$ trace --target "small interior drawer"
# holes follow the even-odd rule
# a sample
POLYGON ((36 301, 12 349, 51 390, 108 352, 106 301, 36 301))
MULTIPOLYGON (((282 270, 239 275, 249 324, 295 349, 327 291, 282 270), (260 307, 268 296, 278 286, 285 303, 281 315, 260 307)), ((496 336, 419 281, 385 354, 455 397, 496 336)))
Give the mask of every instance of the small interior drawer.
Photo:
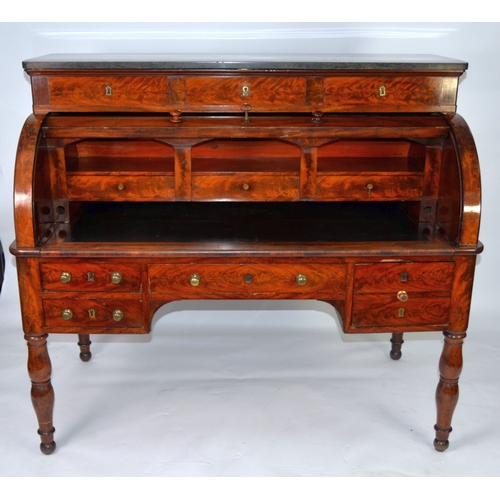
POLYGON ((68 175, 67 179, 68 199, 76 201, 173 201, 175 198, 174 176, 170 175, 166 176, 152 175, 147 176, 121 175, 68 175))

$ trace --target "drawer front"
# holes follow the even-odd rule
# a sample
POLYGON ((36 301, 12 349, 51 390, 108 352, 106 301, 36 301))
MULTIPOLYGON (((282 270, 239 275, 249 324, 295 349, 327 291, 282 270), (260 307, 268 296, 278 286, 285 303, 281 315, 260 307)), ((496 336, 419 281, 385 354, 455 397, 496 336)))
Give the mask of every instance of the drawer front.
POLYGON ((296 294, 316 292, 343 293, 346 289, 346 269, 344 265, 285 264, 281 265, 251 264, 220 264, 209 265, 188 264, 184 265, 149 265, 149 285, 151 293, 228 293, 289 293, 296 294))
POLYGON ((206 201, 210 200, 219 201, 293 201, 298 200, 299 192, 299 175, 259 175, 235 174, 233 175, 193 175, 192 182, 192 199, 198 201, 206 201))
POLYGON ((351 328, 376 327, 412 326, 437 325, 444 326, 448 323, 450 304, 450 295, 430 296, 421 292, 408 293, 408 299, 402 303, 395 294, 380 294, 356 296, 353 302, 352 321, 351 328))
POLYGON ((94 262, 88 260, 83 263, 68 261, 44 263, 40 263, 40 272, 43 291, 98 291, 121 292, 139 292, 141 289, 141 271, 139 265, 129 264, 113 264, 94 262))
POLYGON ((359 264, 355 266, 354 283, 354 292, 359 293, 382 292, 396 292, 400 290, 408 291, 441 290, 451 290, 452 284, 454 266, 454 262, 441 262, 413 263, 395 263, 359 264))
POLYGON ((95 200, 104 201, 171 201, 175 199, 175 189, 173 176, 102 176, 96 175, 83 176, 79 175, 77 176, 67 176, 67 180, 68 198, 72 200, 89 201, 95 200))
POLYGON ((240 111, 241 104, 246 103, 251 104, 253 111, 257 108, 272 109, 276 107, 283 109, 307 105, 307 77, 265 77, 210 77, 195 76, 191 77, 170 78, 170 104, 184 106, 188 109, 192 107, 198 108, 225 107, 240 111))
POLYGON ((83 106, 88 107, 125 110, 130 109, 147 109, 152 106, 165 106, 167 102, 167 78, 160 76, 95 76, 60 77, 56 76, 49 77, 48 86, 50 105, 56 108, 79 108, 83 106))
POLYGON ((455 109, 457 85, 459 80, 455 77, 431 76, 359 76, 325 77, 324 82, 324 103, 327 108, 333 106, 339 111, 349 111, 356 110, 368 112, 415 112, 446 110, 451 111, 455 109))
POLYGON ((121 300, 113 299, 109 300, 63 299, 45 299, 43 303, 45 322, 46 327, 63 327, 69 330, 75 327, 93 327, 98 328, 102 327, 111 328, 143 328, 143 311, 142 302, 138 300, 121 300))
POLYGON ((385 176, 374 175, 372 176, 354 176, 320 175, 317 178, 316 198, 319 200, 331 201, 342 200, 355 200, 362 201, 387 200, 391 201, 404 200, 415 200, 421 198, 422 192, 423 179, 421 175, 412 176, 408 175, 401 176, 397 175, 385 176))

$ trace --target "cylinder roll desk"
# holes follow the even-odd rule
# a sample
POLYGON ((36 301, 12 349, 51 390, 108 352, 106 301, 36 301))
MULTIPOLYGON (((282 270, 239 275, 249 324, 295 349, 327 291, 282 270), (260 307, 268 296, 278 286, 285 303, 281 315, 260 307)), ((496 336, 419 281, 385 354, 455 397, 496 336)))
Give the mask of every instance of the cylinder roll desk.
POLYGON ((90 334, 149 333, 153 315, 164 303, 185 299, 318 299, 336 308, 345 334, 384 332, 392 334, 390 358, 400 359, 404 332, 444 331, 444 346, 439 365, 435 449, 446 450, 462 364, 462 346, 468 323, 476 255, 483 249, 478 240, 480 216, 480 175, 474 140, 465 121, 455 112, 459 78, 467 68, 466 62, 432 56, 391 57, 341 56, 303 62, 265 59, 231 63, 219 58, 191 61, 158 55, 79 55, 44 56, 23 62, 32 84, 33 113, 26 121, 20 137, 15 170, 15 240, 10 249, 16 257, 24 332, 28 347, 28 368, 43 453, 55 451, 50 357, 47 348, 47 334, 77 333, 81 360, 90 360, 90 334))

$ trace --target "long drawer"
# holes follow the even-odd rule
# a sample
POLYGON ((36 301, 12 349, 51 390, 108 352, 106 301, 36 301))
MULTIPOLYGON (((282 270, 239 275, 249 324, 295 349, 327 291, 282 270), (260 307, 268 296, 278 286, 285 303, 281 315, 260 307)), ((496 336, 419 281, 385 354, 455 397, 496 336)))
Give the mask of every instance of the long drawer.
POLYGON ((315 292, 343 293, 346 289, 346 266, 341 264, 330 265, 312 264, 211 264, 185 264, 179 265, 159 264, 149 266, 149 289, 152 294, 159 293, 187 293, 192 294, 215 293, 282 293, 297 294, 315 292))

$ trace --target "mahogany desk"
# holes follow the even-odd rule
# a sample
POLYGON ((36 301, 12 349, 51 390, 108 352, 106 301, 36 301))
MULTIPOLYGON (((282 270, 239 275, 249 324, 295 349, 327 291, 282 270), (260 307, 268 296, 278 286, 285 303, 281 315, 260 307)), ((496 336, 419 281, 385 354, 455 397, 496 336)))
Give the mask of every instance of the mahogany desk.
POLYGON ((456 112, 457 87, 467 63, 433 56, 394 57, 346 56, 311 58, 309 62, 262 59, 237 62, 222 57, 193 61, 158 55, 51 55, 23 62, 31 78, 34 108, 21 133, 15 171, 15 217, 16 239, 10 250, 16 256, 24 331, 29 350, 28 367, 43 453, 54 452, 53 393, 47 334, 78 333, 81 360, 90 360, 90 333, 147 334, 157 308, 170 301, 186 299, 318 299, 330 303, 337 310, 345 333, 392 332, 391 358, 400 359, 404 331, 444 331, 444 343, 437 394, 436 450, 446 450, 462 364, 461 352, 468 322, 476 256, 482 248, 478 240, 480 216, 480 173, 474 141, 465 121, 456 112))

